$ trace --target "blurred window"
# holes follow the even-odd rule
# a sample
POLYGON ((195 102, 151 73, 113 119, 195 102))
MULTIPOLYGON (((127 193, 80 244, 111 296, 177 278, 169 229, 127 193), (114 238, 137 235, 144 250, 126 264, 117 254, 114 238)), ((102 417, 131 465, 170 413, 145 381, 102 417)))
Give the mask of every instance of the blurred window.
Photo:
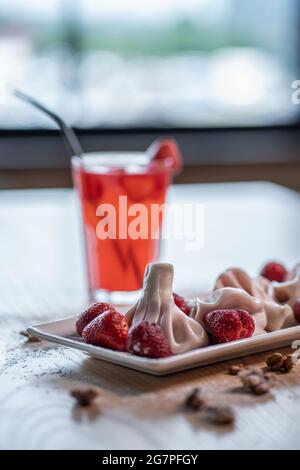
POLYGON ((29 128, 51 127, 51 123, 37 112, 3 93, 4 85, 15 86, 40 99, 60 113, 73 125, 84 128, 103 127, 168 127, 251 126, 270 125, 294 122, 300 107, 291 103, 291 82, 300 78, 299 69, 299 0, 161 0, 0 0, 0 81, 1 85, 0 128, 29 128))

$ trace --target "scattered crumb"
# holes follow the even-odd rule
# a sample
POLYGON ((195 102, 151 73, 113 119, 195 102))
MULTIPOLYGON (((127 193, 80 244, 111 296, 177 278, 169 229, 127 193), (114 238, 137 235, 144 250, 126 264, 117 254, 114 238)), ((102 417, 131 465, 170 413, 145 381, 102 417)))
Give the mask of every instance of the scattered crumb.
POLYGON ((203 398, 201 388, 196 388, 186 397, 185 404, 188 409, 198 412, 198 416, 208 422, 212 424, 221 425, 228 425, 233 423, 235 419, 234 413, 231 407, 226 406, 214 405, 208 405, 203 398))
POLYGON ((29 343, 33 343, 40 342, 40 339, 31 335, 32 334, 29 334, 27 330, 22 330, 21 332, 20 330, 20 335, 21 335, 27 338, 27 342, 29 343))
POLYGON ((76 388, 72 389, 70 393, 72 397, 76 399, 78 406, 83 407, 88 407, 93 404, 96 399, 100 396, 100 392, 97 388, 93 387, 89 387, 91 388, 86 388, 84 389, 80 388, 76 388))
POLYGON ((270 374, 266 373, 261 369, 257 368, 247 368, 240 372, 239 376, 242 382, 244 389, 256 395, 262 395, 268 393, 272 387, 271 378, 270 374))
POLYGON ((222 425, 228 425, 233 424, 235 420, 235 416, 234 412, 232 408, 228 406, 221 406, 217 405, 219 406, 205 406, 203 410, 204 418, 209 422, 213 424, 222 425))
POLYGON ((284 363, 284 371, 288 373, 289 372, 293 369, 294 365, 295 365, 294 360, 293 354, 289 354, 291 355, 286 356, 284 363))
POLYGON ((235 376, 239 374, 243 369, 243 365, 241 364, 237 365, 234 365, 230 367, 229 366, 228 373, 230 375, 235 376))
POLYGON ((200 388, 195 388, 191 394, 187 396, 185 403, 186 407, 190 409, 195 411, 199 411, 203 406, 205 402, 202 396, 200 388))
POLYGON ((277 372, 283 372, 287 373, 291 371, 295 365, 293 360, 293 356, 292 354, 285 356, 280 353, 274 353, 266 357, 266 364, 268 368, 272 371, 277 372))
POLYGON ((267 356, 266 359, 266 363, 269 369, 273 370, 274 371, 278 371, 283 368, 284 364, 284 356, 280 353, 274 353, 272 354, 267 356))

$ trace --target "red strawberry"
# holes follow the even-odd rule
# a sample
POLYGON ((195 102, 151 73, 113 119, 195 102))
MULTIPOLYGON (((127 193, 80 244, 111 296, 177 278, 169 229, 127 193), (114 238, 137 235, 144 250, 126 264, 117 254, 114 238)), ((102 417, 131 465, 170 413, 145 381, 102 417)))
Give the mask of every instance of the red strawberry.
POLYGON ((251 315, 247 311, 235 309, 236 310, 218 310, 210 312, 206 315, 205 322, 209 331, 216 339, 218 343, 223 343, 245 338, 250 337, 253 335, 255 328, 255 323, 251 315))
POLYGON ((110 349, 121 351, 125 351, 126 347, 128 332, 128 324, 124 315, 114 310, 108 310, 101 315, 97 317, 84 328, 82 335, 83 339, 86 343, 104 347, 110 349))
POLYGON ((262 269, 260 274, 264 277, 271 281, 283 282, 284 281, 287 274, 287 270, 286 269, 281 263, 273 262, 269 262, 262 269))
POLYGON ((76 322, 76 330, 78 334, 78 335, 82 336, 83 329, 95 318, 107 310, 114 310, 114 307, 107 303, 104 303, 100 302, 95 304, 90 307, 79 316, 76 322))
POLYGON ((140 202, 148 198, 153 197, 156 193, 156 179, 151 175, 126 175, 120 177, 119 182, 122 187, 125 191, 127 196, 134 202, 140 202))
POLYGON ((89 201, 87 202, 92 202, 96 201, 102 197, 104 190, 103 186, 101 182, 102 181, 98 176, 97 174, 90 173, 86 173, 82 170, 81 177, 81 181, 79 178, 79 185, 80 187, 81 185, 84 196, 84 200, 89 201))
POLYGON ((151 160, 163 160, 167 162, 175 173, 179 173, 182 168, 182 158, 177 142, 173 139, 156 139, 147 150, 147 154, 150 156, 151 160))
POLYGON ((190 311, 190 308, 187 303, 185 299, 179 295, 175 293, 173 293, 173 298, 175 303, 180 310, 187 315, 189 315, 190 311))
POLYGON ((147 321, 142 321, 136 325, 132 326, 129 331, 128 339, 127 344, 127 350, 132 353, 140 356, 144 356, 154 358, 158 358, 167 357, 173 354, 172 353, 170 346, 164 333, 160 326, 156 324, 153 324, 147 321))
POLYGON ((240 333, 240 339, 245 338, 251 337, 253 334, 255 330, 255 322, 253 318, 247 311, 239 309, 236 309, 237 312, 243 328, 242 329, 240 333))
POLYGON ((299 323, 300 325, 300 298, 298 298, 295 303, 293 309, 295 318, 298 324, 299 323))

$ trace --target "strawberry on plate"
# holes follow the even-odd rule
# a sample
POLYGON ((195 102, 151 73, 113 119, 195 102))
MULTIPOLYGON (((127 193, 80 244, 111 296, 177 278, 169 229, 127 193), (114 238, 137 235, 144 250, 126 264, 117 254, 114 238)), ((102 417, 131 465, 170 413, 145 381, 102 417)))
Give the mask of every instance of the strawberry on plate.
POLYGON ((142 321, 137 324, 132 326, 129 331, 127 345, 127 350, 135 355, 144 356, 152 358, 161 358, 171 356, 172 352, 170 346, 164 333, 162 329, 159 325, 151 323, 147 321, 142 321))
POLYGON ((190 311, 190 308, 186 300, 181 296, 175 293, 173 293, 173 298, 176 305, 181 311, 187 315, 189 315, 190 311))
POLYGON ((82 336, 83 329, 95 318, 100 315, 104 312, 108 310, 114 310, 114 307, 107 303, 102 302, 98 302, 90 307, 81 314, 78 318, 76 322, 76 331, 79 336, 82 336))
POLYGON ((156 182, 157 178, 152 175, 143 174, 141 175, 136 174, 130 175, 126 174, 125 176, 120 176, 119 183, 131 201, 136 202, 140 202, 152 197, 156 196, 156 182))
POLYGON ((261 271, 260 275, 271 281, 282 282, 286 279, 287 271, 284 265, 280 263, 276 262, 270 262, 265 265, 261 271))
POLYGON ((205 323, 209 333, 215 338, 218 343, 224 343, 250 337, 253 335, 255 328, 255 323, 253 318, 247 311, 236 309, 232 310, 228 309, 226 310, 216 310, 208 313, 205 318, 205 323))
POLYGON ((114 310, 108 310, 97 317, 84 328, 82 336, 85 343, 119 351, 125 351, 126 347, 128 332, 128 324, 124 315, 114 310))
POLYGON ((298 298, 295 303, 293 307, 293 309, 296 322, 300 324, 300 298, 298 298))

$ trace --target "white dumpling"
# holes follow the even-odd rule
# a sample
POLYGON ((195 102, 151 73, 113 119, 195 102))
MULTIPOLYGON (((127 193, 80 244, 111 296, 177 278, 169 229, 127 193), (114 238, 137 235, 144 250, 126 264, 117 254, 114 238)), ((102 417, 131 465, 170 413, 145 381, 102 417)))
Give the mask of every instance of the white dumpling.
POLYGON ((144 320, 160 325, 168 340, 172 351, 175 354, 206 346, 209 344, 208 336, 202 325, 188 316, 179 309, 174 302, 172 289, 174 273, 173 265, 165 263, 151 263, 146 268, 143 287, 140 299, 126 314, 129 325, 134 325, 144 320))

